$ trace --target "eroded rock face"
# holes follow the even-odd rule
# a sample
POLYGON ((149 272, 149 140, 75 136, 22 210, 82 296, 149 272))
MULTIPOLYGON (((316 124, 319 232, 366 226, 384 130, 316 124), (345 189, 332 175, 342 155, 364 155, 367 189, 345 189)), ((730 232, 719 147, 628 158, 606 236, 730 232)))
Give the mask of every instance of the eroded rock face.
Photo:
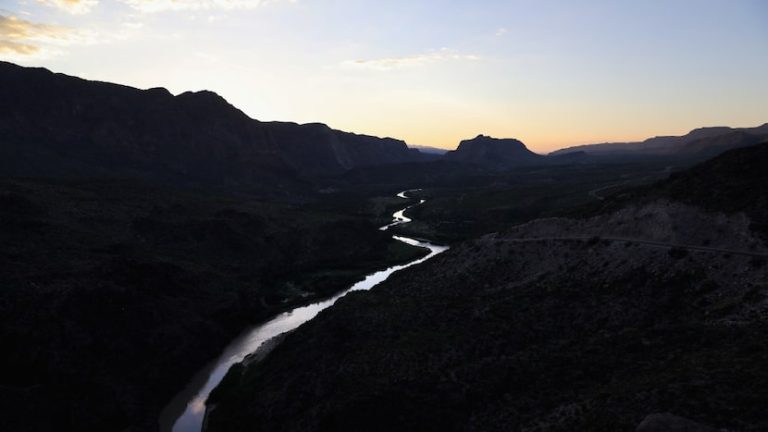
POLYGON ((637 428, 635 432, 718 432, 718 430, 701 424, 685 418, 668 413, 657 413, 648 415, 640 424, 637 428))

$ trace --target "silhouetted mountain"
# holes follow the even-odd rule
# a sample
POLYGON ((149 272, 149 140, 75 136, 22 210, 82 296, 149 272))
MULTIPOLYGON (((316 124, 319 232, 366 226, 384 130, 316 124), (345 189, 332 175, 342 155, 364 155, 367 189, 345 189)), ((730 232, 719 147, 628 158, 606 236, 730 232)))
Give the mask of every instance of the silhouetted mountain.
POLYGON ((446 149, 427 146, 415 145, 409 145, 410 148, 419 150, 422 154, 439 155, 443 155, 449 151, 446 149))
POLYGON ((529 165, 543 162, 545 157, 532 152, 521 142, 515 139, 498 139, 488 136, 480 135, 473 139, 462 141, 456 150, 446 153, 444 159, 449 161, 469 163, 496 168, 505 168, 524 165, 529 165))
POLYGON ((768 136, 768 123, 761 126, 753 128, 710 127, 696 129, 683 136, 667 136, 651 138, 641 142, 592 144, 566 148, 550 153, 550 156, 557 156, 577 152, 581 152, 593 156, 615 157, 628 156, 674 156, 696 158, 704 158, 714 156, 730 149, 752 145, 757 143, 768 136))
POLYGON ((265 123, 253 120, 216 94, 208 91, 189 92, 174 96, 164 89, 141 90, 116 84, 88 81, 36 68, 25 68, 0 61, 0 141, 0 176, 83 176, 140 177, 173 181, 230 184, 279 183, 287 179, 340 174, 353 167, 420 160, 422 155, 401 141, 353 134, 334 130, 322 124, 265 123))
POLYGON ((680 149, 680 153, 695 156, 702 158, 708 158, 716 156, 730 150, 754 145, 762 142, 768 139, 768 127, 762 127, 767 130, 763 133, 758 132, 733 131, 720 135, 698 139, 687 143, 680 149))

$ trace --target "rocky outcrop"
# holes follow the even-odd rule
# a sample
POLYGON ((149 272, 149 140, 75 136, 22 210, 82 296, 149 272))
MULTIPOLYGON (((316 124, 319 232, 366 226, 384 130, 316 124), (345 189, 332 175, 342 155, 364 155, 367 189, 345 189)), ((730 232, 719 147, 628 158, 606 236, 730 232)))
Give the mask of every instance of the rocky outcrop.
POLYGON ((768 238, 768 197, 763 191, 768 190, 768 176, 765 169, 768 164, 768 143, 729 151, 717 157, 695 166, 688 170, 672 174, 670 178, 647 188, 641 188, 618 195, 614 200, 607 203, 608 208, 614 209, 618 206, 623 206, 630 202, 664 199, 672 200, 719 212, 730 213, 743 213, 749 217, 751 229, 761 233, 768 238))

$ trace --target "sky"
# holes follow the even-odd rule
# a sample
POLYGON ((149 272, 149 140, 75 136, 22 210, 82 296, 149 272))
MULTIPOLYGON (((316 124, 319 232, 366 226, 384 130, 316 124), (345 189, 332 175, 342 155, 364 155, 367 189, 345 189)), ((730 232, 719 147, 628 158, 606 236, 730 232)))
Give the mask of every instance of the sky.
POLYGON ((659 135, 680 135, 700 126, 752 127, 768 122, 768 0, 409 0, 0 0, 0 60, 31 66, 41 66, 61 73, 144 88, 165 87, 175 94, 190 90, 213 90, 255 119, 324 123, 341 130, 402 139, 411 144, 455 149, 459 141, 482 134, 523 140, 532 150, 543 153, 572 145, 601 142, 638 140, 659 135))

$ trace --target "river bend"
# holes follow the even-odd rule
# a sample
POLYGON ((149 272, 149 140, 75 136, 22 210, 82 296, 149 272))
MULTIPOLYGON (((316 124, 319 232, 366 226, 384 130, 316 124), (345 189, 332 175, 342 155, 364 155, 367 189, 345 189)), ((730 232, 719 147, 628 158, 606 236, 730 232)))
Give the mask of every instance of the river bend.
MULTIPOLYGON (((428 242, 406 237, 393 235, 393 239, 415 246, 429 249, 430 253, 424 257, 405 264, 395 266, 369 274, 364 279, 329 299, 316 303, 296 308, 276 316, 271 320, 248 329, 230 343, 216 360, 198 372, 181 392, 164 409, 159 420, 160 432, 201 432, 205 413, 205 402, 209 394, 219 383, 232 365, 241 361, 248 355, 254 352, 264 343, 277 336, 294 329, 313 318, 321 311, 331 306, 340 298, 352 291, 368 290, 384 281, 395 272, 421 263, 449 249, 445 246, 435 245, 428 242)), ((380 228, 383 232, 394 226, 413 221, 404 215, 405 211, 426 201, 421 201, 394 213, 392 222, 380 228)), ((398 194, 399 198, 408 199, 407 190, 398 194)))

